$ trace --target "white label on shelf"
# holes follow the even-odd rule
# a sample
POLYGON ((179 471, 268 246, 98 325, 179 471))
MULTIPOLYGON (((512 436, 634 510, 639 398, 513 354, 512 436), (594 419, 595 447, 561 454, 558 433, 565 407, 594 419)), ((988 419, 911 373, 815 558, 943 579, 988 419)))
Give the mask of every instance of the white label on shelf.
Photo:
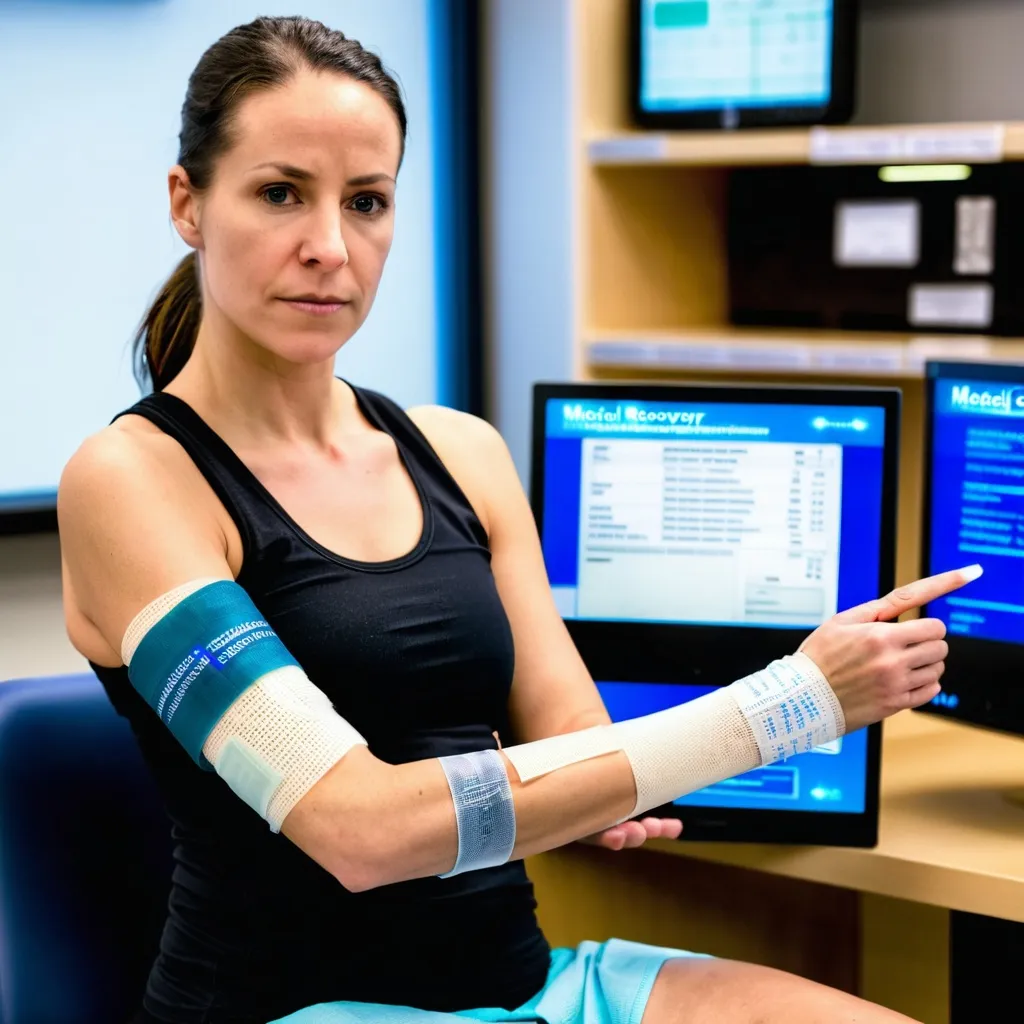
POLYGON ((834 262, 840 267, 901 267, 908 268, 917 266, 920 254, 920 204, 915 200, 872 200, 868 201, 841 201, 836 204, 834 238, 834 262))
POLYGON ((961 275, 988 275, 994 272, 994 244, 996 199, 991 196, 959 196, 956 201, 956 221, 954 271, 961 275))
POLYGON ((816 353, 816 363, 821 369, 871 373, 900 373, 904 367, 904 353, 901 345, 883 345, 853 342, 848 344, 821 346, 816 353))
POLYGON ((726 364, 732 366, 739 366, 749 369, 805 368, 811 365, 810 353, 807 346, 795 344, 768 346, 762 343, 754 345, 730 344, 725 342, 722 348, 726 364))
POLYGON ((590 161, 595 163, 636 160, 641 159, 657 160, 664 159, 667 153, 667 143, 665 137, 659 134, 639 134, 594 140, 588 144, 588 153, 590 161))
POLYGON ((725 364, 722 347, 673 343, 664 343, 657 346, 659 363, 663 365, 687 368, 720 366, 725 364))
POLYGON ((805 369, 813 365, 812 349, 808 346, 795 343, 766 344, 762 342, 752 343, 725 337, 719 339, 710 337, 700 343, 677 341, 638 343, 611 341, 594 341, 588 345, 588 360, 593 365, 618 366, 656 366, 683 369, 732 368, 741 367, 748 370, 805 369))
POLYGON ((980 124, 957 127, 873 128, 869 129, 813 127, 810 134, 809 158, 811 163, 941 162, 955 160, 974 162, 995 162, 1003 159, 1004 126, 1000 124, 980 124))
POLYGON ((597 341, 590 344, 588 350, 588 359, 591 364, 616 366, 623 365, 642 365, 655 364, 659 361, 655 345, 632 343, 606 342, 597 341))
POLYGON ((987 328, 991 326, 993 311, 993 287, 986 284, 921 284, 910 286, 908 298, 908 321, 915 327, 987 328))

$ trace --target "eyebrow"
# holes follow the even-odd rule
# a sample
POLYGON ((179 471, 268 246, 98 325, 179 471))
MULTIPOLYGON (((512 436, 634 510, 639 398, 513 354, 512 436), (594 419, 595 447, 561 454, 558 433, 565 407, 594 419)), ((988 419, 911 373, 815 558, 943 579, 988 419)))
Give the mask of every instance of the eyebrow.
MULTIPOLYGON (((254 166, 251 170, 257 170, 265 168, 274 168, 283 175, 299 181, 309 181, 316 177, 312 172, 288 164, 269 162, 254 166)), ((388 181, 394 183, 394 178, 384 172, 358 176, 348 179, 347 186, 360 186, 373 184, 383 181, 388 181)))

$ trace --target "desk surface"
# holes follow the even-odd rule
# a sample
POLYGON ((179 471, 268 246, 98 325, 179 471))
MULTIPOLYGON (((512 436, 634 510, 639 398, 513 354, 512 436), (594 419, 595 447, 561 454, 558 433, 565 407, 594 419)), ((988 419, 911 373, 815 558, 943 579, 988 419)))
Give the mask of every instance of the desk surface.
POLYGON ((1010 802, 1005 794, 1015 788, 1024 791, 1024 741, 906 711, 887 722, 883 728, 883 747, 879 844, 874 850, 656 841, 647 845, 661 852, 739 866, 944 907, 1024 922, 1024 806, 1010 802))

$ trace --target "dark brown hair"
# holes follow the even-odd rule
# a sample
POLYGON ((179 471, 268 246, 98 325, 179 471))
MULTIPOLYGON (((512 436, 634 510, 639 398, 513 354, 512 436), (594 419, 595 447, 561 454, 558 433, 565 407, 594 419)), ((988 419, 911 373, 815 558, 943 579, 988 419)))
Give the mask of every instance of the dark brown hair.
MULTIPOLYGON (((317 21, 300 17, 262 17, 228 32, 205 51, 190 77, 182 112, 178 162, 187 173, 192 187, 198 192, 209 186, 216 161, 231 145, 231 120, 245 96, 283 85, 300 70, 331 71, 368 84, 386 100, 397 118, 404 153, 407 125, 405 109, 398 84, 383 66, 379 57, 363 48, 361 44, 317 21)), ((180 372, 193 350, 201 319, 201 301, 195 252, 190 252, 177 266, 141 322, 134 343, 135 373, 141 387, 160 391, 180 372)))

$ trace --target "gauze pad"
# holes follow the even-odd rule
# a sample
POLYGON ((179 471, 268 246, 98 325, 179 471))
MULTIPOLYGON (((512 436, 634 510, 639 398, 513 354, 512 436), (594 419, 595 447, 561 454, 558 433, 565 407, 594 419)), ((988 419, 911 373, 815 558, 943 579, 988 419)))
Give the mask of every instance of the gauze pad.
POLYGON ((311 682, 239 585, 227 580, 196 580, 175 589, 148 605, 129 625, 122 642, 122 655, 132 683, 197 763, 221 776, 232 790, 278 832, 287 813, 351 747, 366 743, 362 736, 335 712, 327 697, 311 682))

